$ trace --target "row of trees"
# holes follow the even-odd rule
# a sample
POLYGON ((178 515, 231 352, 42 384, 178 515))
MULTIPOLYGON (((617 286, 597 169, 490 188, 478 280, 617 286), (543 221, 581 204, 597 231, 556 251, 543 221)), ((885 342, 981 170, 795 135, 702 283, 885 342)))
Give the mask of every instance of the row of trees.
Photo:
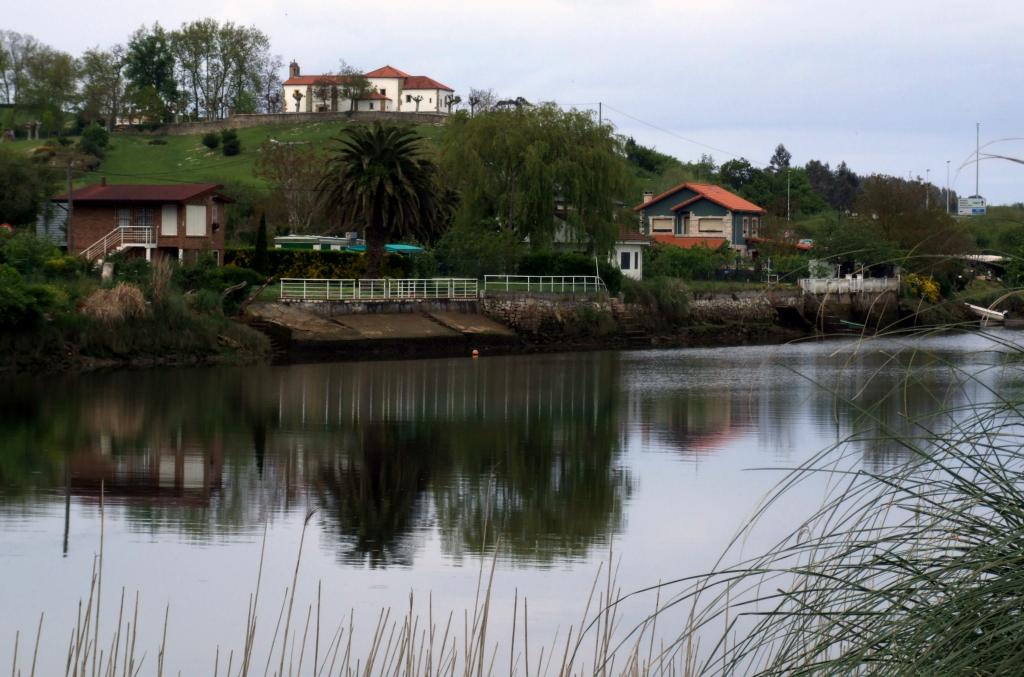
POLYGON ((126 44, 92 48, 77 57, 55 49, 30 36, 12 31, 0 31, 0 102, 12 104, 14 112, 40 120, 48 133, 61 128, 65 113, 78 112, 84 122, 98 121, 110 128, 120 119, 157 123, 178 119, 217 119, 234 112, 262 112, 279 110, 281 58, 270 53, 269 38, 259 29, 203 18, 169 31, 157 24, 136 30, 126 44))

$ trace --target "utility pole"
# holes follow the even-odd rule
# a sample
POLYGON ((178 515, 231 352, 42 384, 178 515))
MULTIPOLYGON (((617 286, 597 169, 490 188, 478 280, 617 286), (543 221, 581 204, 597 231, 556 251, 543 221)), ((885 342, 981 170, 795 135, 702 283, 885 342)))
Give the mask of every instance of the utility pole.
POLYGON ((976 184, 975 196, 980 196, 980 121, 976 125, 976 184))
POLYGON ((946 162, 947 171, 945 193, 945 201, 946 213, 949 214, 950 212, 950 185, 949 187, 950 179, 950 162, 948 159, 946 162))
POLYGON ((72 172, 73 156, 70 152, 67 157, 66 173, 67 193, 68 197, 67 204, 67 212, 65 226, 65 234, 68 247, 70 253, 73 207, 72 182, 72 172))
POLYGON ((787 221, 791 221, 791 186, 790 169, 787 165, 787 221))
POLYGON ((599 125, 600 127, 603 123, 603 102, 598 102, 599 111, 599 125))
POLYGON ((930 169, 926 168, 925 194, 926 199, 925 201, 926 211, 930 208, 930 169))

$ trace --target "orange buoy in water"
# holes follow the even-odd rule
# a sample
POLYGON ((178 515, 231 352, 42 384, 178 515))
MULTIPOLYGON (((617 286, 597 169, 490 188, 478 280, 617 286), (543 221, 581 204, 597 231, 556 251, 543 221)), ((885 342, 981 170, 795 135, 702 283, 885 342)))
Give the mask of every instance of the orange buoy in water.
POLYGON ((479 352, 477 349, 473 349, 471 354, 473 358, 475 358, 479 357, 479 352))

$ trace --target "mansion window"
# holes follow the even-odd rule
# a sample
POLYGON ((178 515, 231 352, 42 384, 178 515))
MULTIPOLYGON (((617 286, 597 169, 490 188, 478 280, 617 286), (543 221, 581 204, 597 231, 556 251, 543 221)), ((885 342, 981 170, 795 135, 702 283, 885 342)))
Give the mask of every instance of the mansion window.
POLYGON ((620 257, 620 268, 623 270, 629 270, 631 261, 631 252, 621 252, 620 257))
POLYGON ((379 92, 382 96, 386 96, 386 90, 385 88, 381 88, 379 91, 379 92))

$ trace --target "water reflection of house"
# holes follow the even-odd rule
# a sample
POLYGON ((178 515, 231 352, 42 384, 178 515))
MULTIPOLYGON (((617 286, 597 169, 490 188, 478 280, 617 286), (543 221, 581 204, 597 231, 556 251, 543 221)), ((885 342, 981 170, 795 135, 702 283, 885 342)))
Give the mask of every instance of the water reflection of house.
POLYGON ((629 395, 640 398, 635 405, 630 402, 630 410, 639 412, 645 433, 645 443, 657 442, 687 456, 701 456, 714 454, 741 437, 756 418, 756 413, 750 410, 748 397, 739 397, 730 392, 693 390, 678 393, 675 397, 648 399, 641 394, 629 395))
POLYGON ((141 449, 113 451, 113 442, 109 436, 101 435, 98 444, 77 450, 68 458, 71 494, 86 495, 98 495, 102 481, 105 498, 119 502, 148 505, 173 505, 206 506, 212 494, 220 488, 224 461, 224 445, 219 436, 201 443, 181 440, 170 444, 148 445, 141 449))

